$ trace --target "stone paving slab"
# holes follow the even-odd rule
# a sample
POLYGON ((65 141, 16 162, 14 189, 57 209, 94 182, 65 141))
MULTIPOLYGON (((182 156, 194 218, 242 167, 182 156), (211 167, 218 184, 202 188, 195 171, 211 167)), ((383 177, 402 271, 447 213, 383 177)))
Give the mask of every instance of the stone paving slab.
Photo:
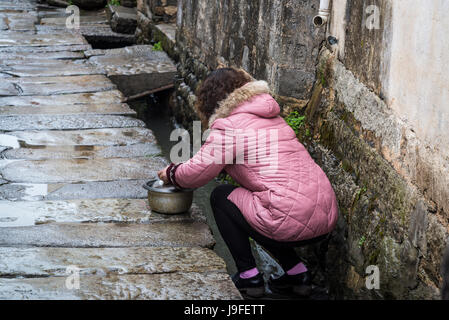
POLYGON ((96 275, 152 274, 157 273, 190 272, 226 271, 226 266, 223 260, 212 251, 208 249, 197 247, 159 247, 115 248, 46 248, 38 247, 30 248, 0 247, 0 276, 45 277, 67 277, 66 269, 70 266, 77 266, 81 276, 96 275))
POLYGON ((49 60, 36 59, 32 60, 4 60, 0 62, 0 73, 17 77, 42 77, 65 76, 88 75, 101 74, 105 74, 105 71, 100 68, 80 62, 76 62, 57 60, 49 60))
POLYGON ((147 198, 147 191, 141 186, 149 180, 147 179, 140 179, 136 180, 129 180, 74 183, 54 183, 50 184, 42 183, 16 183, 0 184, 0 200, 20 201, 23 200, 29 201, 46 200, 60 200, 83 199, 114 198, 147 198))
POLYGON ((88 146, 122 146, 143 143, 152 144, 156 144, 156 139, 152 131, 143 127, 135 127, 131 128, 114 128, 102 129, 80 130, 69 130, 59 131, 55 130, 29 131, 17 131, 9 132, 5 135, 0 135, 0 145, 13 147, 21 144, 25 146, 88 146), (22 144, 10 137, 14 137, 23 142, 22 144))
POLYGON ((54 160, 31 161, 25 160, 0 160, 0 173, 3 179, 11 182, 22 183, 62 183, 60 182, 72 183, 98 181, 135 180, 140 179, 152 179, 157 176, 157 172, 167 164, 165 159, 157 156, 149 158, 115 158, 93 159, 76 159, 66 160, 62 159, 54 160))
POLYGON ((35 77, 9 78, 3 79, 0 83, 0 96, 40 95, 53 95, 71 93, 86 93, 113 90, 117 87, 109 81, 109 79, 102 75, 87 75, 85 76, 46 77, 35 77))
POLYGON ((78 200, 52 201, 0 201, 0 227, 23 227, 51 223, 87 223, 106 222, 125 223, 146 223, 196 221, 206 221, 200 210, 195 206, 187 213, 174 215, 160 214, 151 210, 146 199, 86 199, 78 200))
POLYGON ((0 155, 5 159, 41 160, 54 159, 73 159, 82 158, 80 159, 121 158, 151 157, 162 154, 159 146, 155 144, 132 144, 134 145, 120 146, 31 146, 22 148, 5 150, 0 155))
POLYGON ((153 26, 157 29, 167 37, 167 39, 173 43, 177 42, 176 41, 176 24, 172 24, 160 23, 161 24, 156 24, 153 26))
POLYGON ((112 49, 94 49, 86 51, 85 55, 89 58, 89 62, 98 65, 104 66, 109 75, 122 74, 131 74, 135 72, 147 70, 152 73, 159 62, 161 67, 159 72, 163 72, 162 67, 167 68, 167 71, 175 71, 176 68, 165 52, 153 50, 153 46, 149 45, 137 45, 135 46, 112 49), (139 62, 143 65, 138 66, 139 62))
POLYGON ((185 247, 199 246, 209 248, 213 247, 215 242, 211 234, 207 224, 200 222, 193 222, 184 221, 180 222, 169 222, 145 224, 111 223, 51 223, 34 226, 20 227, 5 227, 1 228, 0 237, 0 247, 11 246, 61 247, 158 247, 162 246, 185 247))
POLYGON ((33 130, 62 130, 85 129, 108 128, 144 127, 145 123, 141 120, 126 116, 108 115, 95 114, 89 115, 81 114, 79 115, 27 115, 11 116, 7 115, 1 116, 0 131, 33 130))
POLYGON ((57 59, 84 59, 84 53, 79 51, 66 51, 44 52, 24 52, 18 51, 20 52, 0 52, 0 61, 4 61, 8 59, 16 61, 18 64, 22 60, 34 59, 42 61, 42 60, 57 59))
POLYGON ((146 91, 173 84, 176 71, 176 67, 165 52, 159 51, 154 51, 152 45, 140 45, 136 46, 114 49, 109 49, 103 50, 99 49, 88 51, 85 53, 90 63, 106 71, 107 75, 126 96, 135 95, 146 91))
POLYGON ((123 299, 166 300, 170 299, 197 300, 205 299, 218 300, 241 299, 240 295, 230 280, 228 275, 223 272, 185 273, 178 272, 148 275, 113 275, 105 277, 97 276, 90 276, 80 277, 80 290, 67 289, 64 277, 37 278, 27 279, 0 279, 0 299, 54 299, 58 300, 63 299, 99 299, 114 300, 123 299))
MULTIPOLYGON (((108 19, 107 21, 106 16, 102 17, 96 16, 90 16, 80 15, 80 26, 83 25, 89 25, 93 24, 106 25, 108 24, 108 19)), ((63 27, 64 29, 66 28, 66 24, 67 18, 65 17, 44 17, 46 18, 41 18, 40 23, 42 25, 57 25, 63 27)))
POLYGON ((59 106, 79 104, 111 104, 120 103, 125 99, 122 93, 117 90, 109 90, 111 91, 93 92, 47 96, 38 95, 32 96, 20 96, 0 97, 0 106, 28 106, 32 105, 59 106))
POLYGON ((55 46, 86 45, 89 43, 81 36, 79 36, 72 34, 69 38, 65 35, 56 34, 52 35, 34 35, 15 33, 17 34, 8 34, 0 33, 0 47, 11 47, 34 46, 40 47, 45 46, 55 46))
POLYGON ((116 32, 130 34, 134 34, 137 24, 137 12, 136 8, 132 8, 120 6, 116 6, 110 4, 106 6, 106 11, 107 17, 110 22, 111 29, 116 32))
MULTIPOLYGON (((0 53, 11 53, 15 54, 22 53, 26 53, 28 54, 33 53, 62 52, 68 52, 66 51, 78 52, 92 49, 91 44, 83 44, 79 45, 57 45, 35 46, 8 46, 0 47, 0 53)), ((5 37, 8 34, 4 34, 5 37)), ((36 37, 36 35, 33 36, 36 37)))
POLYGON ((0 30, 23 31, 31 30, 35 30, 35 24, 38 20, 37 18, 37 14, 34 12, 9 13, 8 13, 0 12, 0 30))
POLYGON ((11 115, 85 115, 89 114, 94 115, 124 115, 135 116, 137 113, 126 104, 114 103, 116 104, 89 104, 67 105, 58 106, 54 105, 47 106, 43 105, 34 106, 36 105, 26 106, 0 106, 0 117, 11 115))

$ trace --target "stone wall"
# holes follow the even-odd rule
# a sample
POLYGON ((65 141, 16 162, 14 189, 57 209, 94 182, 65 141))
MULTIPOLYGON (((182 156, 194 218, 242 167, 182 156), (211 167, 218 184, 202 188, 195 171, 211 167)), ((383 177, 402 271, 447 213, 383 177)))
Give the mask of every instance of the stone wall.
MULTIPOLYGON (((328 28, 314 28, 311 18, 317 13, 319 1, 258 0, 227 1, 179 0, 178 5, 176 42, 165 46, 177 64, 176 93, 173 97, 172 108, 178 121, 188 128, 197 116, 194 111, 195 90, 209 71, 223 65, 242 67, 255 77, 269 81, 285 117, 294 109, 307 117, 299 137, 330 178, 339 200, 340 218, 327 255, 328 267, 317 276, 330 286, 331 293, 338 298, 413 298, 436 299, 441 278, 439 272, 442 252, 448 238, 449 165, 444 153, 448 146, 442 136, 448 118, 444 107, 447 103, 447 74, 433 72, 432 88, 416 78, 426 66, 433 70, 432 57, 448 61, 447 52, 439 42, 430 52, 424 52, 428 43, 419 44, 409 33, 413 19, 407 22, 401 13, 413 14, 424 26, 424 31, 416 31, 421 39, 432 38, 449 29, 443 19, 425 21, 428 16, 440 17, 445 5, 441 0, 426 7, 422 1, 417 0, 413 10, 405 8, 401 1, 383 0, 349 0, 334 2, 328 28), (378 265, 381 277, 379 290, 368 290, 365 285, 366 269, 370 265, 378 265), (376 5, 379 11, 379 28, 371 29, 365 27, 370 17, 367 13, 368 5, 376 5), (428 113, 420 118, 417 110, 420 102, 428 113), (335 46, 326 42, 328 36, 334 36, 338 42, 335 46), (403 61, 410 56, 412 63, 402 71, 403 61), (414 49, 411 54, 403 44, 408 40, 414 49), (433 120, 435 124, 432 130, 426 127, 433 120)), ((319 266, 316 247, 300 250, 312 267, 319 266)), ((155 25, 148 11, 150 1, 140 0, 143 25, 155 25)), ((154 31, 142 32, 147 42, 158 33, 150 27, 154 31)))

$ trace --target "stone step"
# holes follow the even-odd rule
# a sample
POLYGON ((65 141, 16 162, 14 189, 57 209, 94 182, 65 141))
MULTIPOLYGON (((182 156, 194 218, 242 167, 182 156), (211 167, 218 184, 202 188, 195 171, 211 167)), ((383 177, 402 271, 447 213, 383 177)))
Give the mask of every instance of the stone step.
POLYGON ((152 157, 161 155, 161 148, 156 144, 132 144, 134 145, 116 146, 35 146, 31 146, 23 148, 4 150, 0 155, 5 159, 41 160, 54 159, 75 159, 80 158, 85 159, 118 158, 152 157))
MULTIPOLYGON (((156 24, 150 22, 149 27, 150 30, 146 31, 146 32, 151 34, 155 42, 161 42, 162 48, 171 56, 175 56, 176 46, 176 23, 160 23, 156 24)), ((146 18, 140 13, 142 19, 148 19, 146 18)))
POLYGON ((0 201, 0 228, 9 227, 22 227, 31 226, 49 223, 86 223, 107 222, 122 223, 145 223, 196 221, 204 221, 206 220, 197 206, 193 206, 189 212, 182 214, 172 215, 160 214, 151 210, 146 199, 86 199, 78 200, 52 201, 0 201))
POLYGON ((19 183, 77 183, 84 182, 125 180, 152 179, 156 176, 159 170, 166 166, 167 162, 164 158, 156 156, 147 158, 107 158, 101 159, 39 160, 35 161, 21 160, 0 160, 0 173, 3 179, 10 182, 19 183))
POLYGON ((80 290, 67 289, 65 277, 58 277, 23 279, 0 279, 0 299, 34 299, 57 300, 68 299, 72 300, 99 299, 103 300, 136 299, 147 300, 151 299, 170 300, 176 299, 189 300, 208 299, 212 300, 241 299, 241 296, 230 280, 228 275, 222 272, 186 273, 176 273, 145 275, 113 275, 105 277, 97 276, 80 276, 80 290))
POLYGON ((109 115, 124 115, 135 116, 136 112, 130 108, 127 104, 122 104, 116 103, 114 104, 89 104, 61 105, 57 106, 53 105, 47 106, 43 105, 17 106, 0 106, 0 117, 4 116, 33 115, 109 115))
POLYGON ((100 68, 81 63, 66 61, 62 62, 57 60, 38 60, 33 62, 17 60, 12 63, 9 60, 0 62, 0 74, 9 75, 15 77, 52 77, 86 75, 105 74, 105 71, 100 68))
POLYGON ((31 11, 35 9, 35 7, 34 3, 27 2, 23 1, 23 3, 18 2, 18 0, 14 0, 16 1, 6 2, 0 2, 0 11, 4 11, 9 12, 14 11, 18 12, 25 11, 31 11))
POLYGON ((35 30, 35 24, 38 21, 36 13, 23 12, 19 13, 4 13, 0 12, 0 30, 22 31, 35 30))
POLYGON ((7 78, 2 80, 0 83, 0 96, 41 95, 52 95, 72 93, 86 93, 112 90, 116 89, 115 85, 107 78, 102 75, 86 75, 84 76, 42 77, 7 78))
POLYGON ((109 90, 111 91, 93 92, 47 96, 38 95, 32 96, 20 96, 0 97, 0 106, 28 106, 33 105, 58 106, 80 104, 112 104, 121 103, 125 98, 121 92, 117 90, 109 90))
POLYGON ((116 47, 131 46, 135 44, 135 39, 133 34, 124 34, 115 32, 111 29, 109 25, 101 24, 89 24, 85 25, 81 24, 79 29, 71 29, 68 31, 65 26, 61 25, 36 25, 36 32, 38 35, 43 34, 54 34, 65 33, 81 35, 87 39, 89 43, 99 46, 114 46, 116 47))
POLYGON ((1 116, 0 131, 33 130, 63 130, 86 129, 109 128, 143 127, 146 125, 143 121, 127 116, 94 114, 90 115, 81 115, 25 115, 11 116, 7 115, 1 116))
POLYGON ((21 33, 13 34, 8 34, 0 33, 0 47, 11 47, 34 46, 38 47, 47 46, 60 46, 83 45, 88 45, 87 41, 81 36, 73 35, 69 37, 62 35, 39 35, 19 34, 21 33))
POLYGON ((92 182, 72 183, 12 183, 0 184, 0 200, 21 201, 56 200, 89 199, 108 198, 147 198, 147 191, 141 186, 149 180, 147 179, 139 179, 135 180, 103 181, 92 182))
POLYGON ((25 46, 0 46, 0 53, 6 54, 7 53, 17 54, 24 53, 29 54, 38 53, 40 54, 50 52, 48 53, 63 52, 80 52, 92 49, 91 44, 81 44, 77 45, 56 45, 34 46, 27 45, 25 46))
POLYGON ((34 226, 20 227, 5 227, 1 228, 0 237, 0 247, 23 246, 47 247, 149 247, 171 246, 174 247, 198 247, 212 248, 215 243, 207 224, 200 222, 181 221, 183 222, 166 222, 146 224, 114 223, 51 223, 34 226))
POLYGON ((152 131, 143 127, 133 127, 129 128, 117 128, 99 129, 77 130, 69 130, 59 131, 55 130, 29 131, 17 131, 9 132, 5 135, 0 135, 0 145, 18 148, 21 144, 23 147, 56 146, 123 146, 142 143, 151 144, 156 144, 156 139, 152 131))
POLYGON ((179 272, 204 272, 217 271, 226 272, 225 262, 211 250, 198 247, 142 247, 120 248, 52 248, 34 247, 30 248, 0 247, 0 277, 67 277, 67 267, 76 266, 80 273, 81 277, 96 275, 155 274, 179 272))
POLYGON ((20 61, 25 60, 33 59, 41 61, 45 60, 58 59, 64 60, 73 59, 84 59, 84 53, 75 51, 57 51, 55 52, 0 52, 0 61, 10 60, 15 61, 20 65, 20 61))
POLYGON ((174 77, 176 73, 176 67, 164 51, 154 51, 152 45, 139 45, 135 46, 115 49, 108 49, 104 50, 98 49, 85 52, 86 56, 89 57, 89 62, 98 67, 106 71, 107 75, 117 86, 120 91, 126 96, 132 96, 140 93, 169 85, 174 83, 174 77))
MULTIPOLYGON (((105 16, 90 16, 80 15, 80 25, 104 25, 108 24, 108 21, 105 16)), ((62 26, 64 29, 66 26, 67 17, 45 17, 40 20, 40 24, 43 25, 57 25, 62 26)))
POLYGON ((106 11, 107 17, 110 23, 111 28, 114 32, 130 34, 134 34, 137 26, 137 9, 133 8, 121 6, 116 6, 111 4, 107 4, 106 11))

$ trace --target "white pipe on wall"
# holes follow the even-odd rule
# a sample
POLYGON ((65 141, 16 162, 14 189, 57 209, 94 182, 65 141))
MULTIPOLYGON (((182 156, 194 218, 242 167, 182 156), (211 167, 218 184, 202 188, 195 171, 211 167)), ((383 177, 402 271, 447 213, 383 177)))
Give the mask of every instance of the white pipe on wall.
POLYGON ((330 0, 320 0, 320 5, 318 15, 317 15, 313 18, 313 22, 315 26, 319 27, 327 23, 328 18, 330 13, 329 4, 330 4, 330 0))

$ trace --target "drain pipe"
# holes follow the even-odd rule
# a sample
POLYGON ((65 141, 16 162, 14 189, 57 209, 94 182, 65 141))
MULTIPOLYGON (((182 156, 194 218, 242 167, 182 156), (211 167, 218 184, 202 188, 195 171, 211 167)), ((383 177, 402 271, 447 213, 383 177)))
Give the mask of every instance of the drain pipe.
POLYGON ((330 0, 320 0, 320 5, 318 15, 317 15, 313 18, 313 22, 316 27, 320 27, 326 24, 330 13, 329 4, 330 4, 330 0))

